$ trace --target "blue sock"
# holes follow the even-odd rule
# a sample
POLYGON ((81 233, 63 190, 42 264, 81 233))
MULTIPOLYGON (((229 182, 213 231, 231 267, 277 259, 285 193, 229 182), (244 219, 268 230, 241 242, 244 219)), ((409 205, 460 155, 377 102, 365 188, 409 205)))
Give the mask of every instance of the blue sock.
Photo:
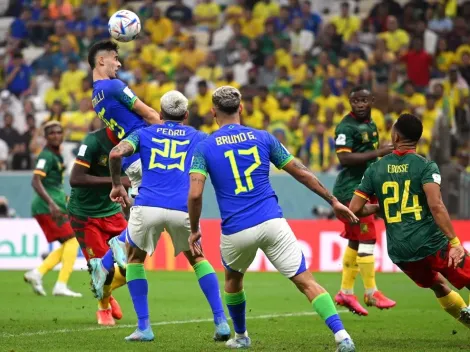
POLYGON ((338 314, 334 314, 336 315, 331 316, 327 319, 325 321, 326 324, 334 334, 341 330, 345 330, 342 322, 338 314))
POLYGON ((218 324, 223 321, 226 321, 226 319, 220 294, 219 285, 217 277, 213 268, 208 261, 204 260, 195 264, 193 267, 198 278, 199 284, 205 296, 211 307, 214 319, 214 323, 218 324))
POLYGON ((118 240, 125 243, 126 241, 126 237, 127 229, 125 229, 125 231, 124 229, 118 237, 118 240))
POLYGON ((227 306, 234 325, 234 329, 237 334, 244 334, 246 331, 246 320, 245 316, 246 304, 246 296, 244 290, 237 293, 229 293, 225 292, 225 302, 227 306))
POLYGON ((146 277, 144 266, 143 264, 131 263, 127 265, 126 276, 127 284, 133 303, 135 312, 136 312, 138 320, 138 326, 139 330, 146 330, 149 326, 149 319, 148 298, 147 300, 148 292, 148 283, 146 277))
POLYGON ((109 249, 102 258, 102 264, 105 269, 109 272, 114 266, 114 259, 113 254, 111 249, 109 249))

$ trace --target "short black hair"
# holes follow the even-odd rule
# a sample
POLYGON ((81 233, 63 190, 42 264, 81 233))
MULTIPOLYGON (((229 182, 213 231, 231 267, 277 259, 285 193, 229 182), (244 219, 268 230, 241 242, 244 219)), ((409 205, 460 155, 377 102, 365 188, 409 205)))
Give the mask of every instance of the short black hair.
POLYGON ((422 136, 423 128, 422 122, 416 115, 405 113, 400 115, 395 124, 395 129, 401 136, 407 140, 417 143, 422 136))
POLYGON ((97 53, 101 51, 106 51, 110 52, 113 51, 118 52, 119 48, 118 44, 108 39, 109 40, 103 40, 93 44, 89 50, 88 57, 88 62, 92 70, 93 69, 94 69, 96 65, 95 61, 97 53))
POLYGON ((207 82, 204 80, 200 80, 197 84, 198 87, 203 87, 207 88, 208 86, 207 82))
POLYGON ((354 93, 365 90, 365 91, 369 91, 367 92, 372 93, 370 88, 364 85, 357 85, 359 86, 354 86, 351 90, 349 94, 350 95, 352 95, 354 93))

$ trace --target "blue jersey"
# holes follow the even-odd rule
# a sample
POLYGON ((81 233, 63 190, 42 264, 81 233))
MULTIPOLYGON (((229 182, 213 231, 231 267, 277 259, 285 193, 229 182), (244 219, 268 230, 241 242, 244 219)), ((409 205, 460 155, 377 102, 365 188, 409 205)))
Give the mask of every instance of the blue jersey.
POLYGON ((107 80, 98 80, 93 83, 93 89, 92 102, 94 109, 98 116, 117 137, 120 140, 126 137, 133 132, 141 128, 148 126, 141 116, 136 113, 132 110, 135 102, 138 98, 123 82, 118 79, 111 79, 107 80))
POLYGON ((200 173, 206 176, 209 175, 215 191, 222 220, 222 234, 229 235, 244 230, 271 219, 283 217, 282 211, 278 204, 276 195, 269 181, 270 161, 281 170, 293 157, 276 138, 267 132, 246 127, 235 124, 224 126, 210 136, 197 146, 189 173, 200 173))
POLYGON ((136 131, 124 140, 133 146, 135 151, 140 153, 142 165, 142 182, 139 188, 139 193, 135 201, 135 205, 158 207, 168 209, 172 209, 187 212, 187 199, 189 188, 189 176, 188 172, 196 145, 201 141, 207 138, 206 134, 196 130, 192 127, 168 121, 161 125, 155 125, 136 131))

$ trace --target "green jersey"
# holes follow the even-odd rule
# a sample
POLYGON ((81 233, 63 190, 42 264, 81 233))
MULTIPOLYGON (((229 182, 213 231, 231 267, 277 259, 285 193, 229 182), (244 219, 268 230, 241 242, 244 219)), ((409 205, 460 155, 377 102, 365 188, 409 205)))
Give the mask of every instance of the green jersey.
MULTIPOLYGON (((91 187, 73 187, 71 193, 68 208, 69 213, 78 216, 97 218, 101 218, 111 216, 121 211, 120 205, 111 201, 109 195, 112 188, 111 183, 109 186, 91 187)), ((109 162, 109 154, 114 145, 108 136, 105 128, 104 128, 87 135, 81 144, 75 163, 83 166, 89 169, 88 174, 99 177, 110 177, 109 162)))
MULTIPOLYGON (((66 196, 63 184, 63 176, 65 169, 63 157, 47 147, 45 147, 38 156, 36 166, 33 172, 36 175, 40 175, 42 184, 48 194, 60 209, 65 213, 66 211, 66 196)), ((48 214, 50 213, 48 204, 37 194, 35 194, 32 204, 32 215, 48 214)))
MULTIPOLYGON (((351 153, 362 153, 372 151, 377 149, 379 143, 379 139, 377 127, 372 120, 364 121, 357 120, 351 112, 343 118, 336 128, 335 133, 336 154, 347 152, 351 153)), ((343 166, 336 180, 333 191, 334 196, 342 203, 347 203, 352 199, 354 191, 360 183, 365 171, 369 165, 378 159, 373 159, 368 162, 361 165, 347 166, 343 166)))
POLYGON ((436 183, 440 185, 441 181, 439 170, 436 164, 412 152, 402 153, 395 152, 386 156, 369 167, 365 173, 362 181, 355 194, 366 199, 375 194, 378 199, 384 218, 386 227, 388 252, 389 256, 394 263, 403 262, 412 262, 420 260, 447 246, 448 241, 435 222, 428 205, 423 185, 427 183, 436 183))

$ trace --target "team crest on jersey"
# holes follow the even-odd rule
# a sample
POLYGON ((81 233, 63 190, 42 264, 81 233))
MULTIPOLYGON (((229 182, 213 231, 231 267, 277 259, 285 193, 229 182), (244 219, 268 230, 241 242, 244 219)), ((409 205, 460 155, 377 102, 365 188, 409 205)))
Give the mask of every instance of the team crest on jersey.
POLYGON ((375 130, 373 133, 374 138, 376 135, 377 137, 377 132, 375 130))
POLYGON ((362 135, 362 142, 364 143, 369 142, 369 137, 368 132, 363 132, 362 135))
POLYGON ((86 251, 88 254, 90 258, 95 256, 94 252, 93 252, 92 248, 87 247, 86 250, 86 251))
POLYGON ((106 155, 101 155, 99 158, 98 164, 102 166, 107 166, 108 162, 108 156, 106 155))
POLYGON ((368 224, 364 223, 361 223, 360 226, 361 233, 366 233, 370 232, 368 230, 368 224))

